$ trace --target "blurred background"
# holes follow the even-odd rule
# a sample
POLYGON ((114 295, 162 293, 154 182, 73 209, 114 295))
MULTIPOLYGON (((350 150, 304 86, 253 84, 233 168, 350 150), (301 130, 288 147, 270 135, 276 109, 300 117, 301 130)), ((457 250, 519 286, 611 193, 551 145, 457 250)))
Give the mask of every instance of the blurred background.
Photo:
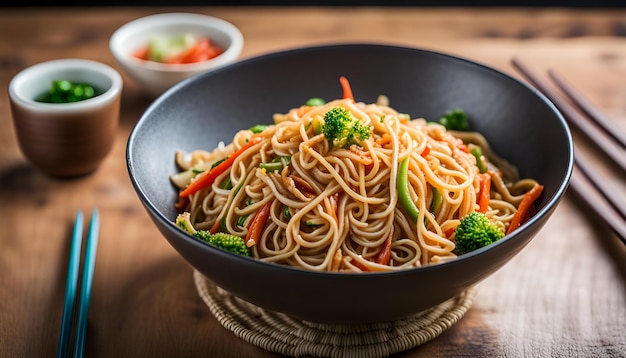
POLYGON ((431 7, 438 6, 457 6, 524 7, 579 7, 587 8, 626 7, 626 0, 500 0, 389 0, 256 0, 154 0, 150 1, 142 0, 63 0, 52 2, 44 0, 4 0, 1 6, 19 7, 36 6, 164 6, 312 6, 316 5, 321 6, 427 6, 431 7))

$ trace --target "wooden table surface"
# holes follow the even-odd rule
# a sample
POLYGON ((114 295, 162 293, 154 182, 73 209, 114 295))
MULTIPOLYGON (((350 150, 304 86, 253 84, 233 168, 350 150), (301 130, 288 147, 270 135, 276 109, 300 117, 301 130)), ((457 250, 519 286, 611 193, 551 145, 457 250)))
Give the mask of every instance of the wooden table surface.
MULTIPOLYGON (((626 9, 605 10, 543 9, 371 8, 234 8, 110 8, 0 9, 0 357, 49 357, 55 355, 61 318, 71 229, 75 213, 79 208, 88 214, 93 206, 99 207, 102 223, 86 342, 87 357, 266 357, 277 356, 240 340, 216 321, 198 295, 192 279, 192 269, 161 236, 142 207, 130 183, 125 164, 126 140, 133 125, 151 102, 126 75, 118 137, 113 149, 96 173, 73 180, 50 179, 31 167, 20 152, 14 133, 7 92, 9 80, 22 68, 50 59, 76 57, 97 60, 119 69, 108 49, 108 39, 116 28, 137 17, 159 12, 180 11, 201 12, 229 20, 243 31, 245 42, 242 58, 294 47, 339 42, 380 42, 442 51, 486 64, 517 77, 509 61, 514 55, 541 72, 549 68, 558 69, 608 115, 626 130, 626 9)), ((474 304, 461 321, 433 341, 404 353, 400 357, 476 356, 537 357, 559 356, 626 357, 626 248, 569 192, 545 227, 526 248, 507 265, 479 285, 474 304)), ((626 198, 624 174, 615 171, 595 153, 598 168, 616 187, 615 195, 626 198)), ((575 138, 585 151, 593 151, 575 130, 575 138)))

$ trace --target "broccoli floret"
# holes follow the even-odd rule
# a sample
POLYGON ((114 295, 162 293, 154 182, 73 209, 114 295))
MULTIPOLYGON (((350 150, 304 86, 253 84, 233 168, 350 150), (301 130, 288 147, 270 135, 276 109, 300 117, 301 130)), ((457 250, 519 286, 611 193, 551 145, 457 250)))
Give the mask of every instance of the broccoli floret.
POLYGON ((231 234, 221 233, 212 234, 208 231, 204 230, 195 230, 192 225, 190 219, 190 213, 185 212, 177 215, 176 223, 181 229, 199 239, 217 247, 243 256, 251 256, 249 248, 247 247, 243 238, 231 234))
POLYGON ((468 118, 465 112, 461 109, 457 109, 451 110, 445 113, 443 117, 439 121, 440 125, 441 124, 448 130, 466 131, 469 130, 469 125, 468 118))
POLYGON ((488 245, 504 237, 504 231, 491 221, 481 212, 472 212, 462 219, 458 226, 456 227, 455 234, 456 245, 455 252, 458 256, 488 245))
POLYGON ((360 142, 369 138, 371 133, 370 128, 362 123, 357 119, 353 118, 348 110, 340 107, 335 107, 324 114, 324 119, 323 132, 326 138, 333 143, 333 145, 338 147, 347 148, 354 144, 359 144, 360 142))
POLYGON ((219 232, 211 235, 208 231, 200 230, 195 233, 194 236, 213 245, 217 247, 236 254, 244 256, 250 256, 250 250, 246 245, 244 239, 238 236, 230 234, 224 233, 219 232))
POLYGON ((180 214, 179 214, 176 219, 176 225, 182 229, 184 231, 192 235, 196 233, 196 231, 191 222, 191 217, 189 212, 184 212, 180 214))

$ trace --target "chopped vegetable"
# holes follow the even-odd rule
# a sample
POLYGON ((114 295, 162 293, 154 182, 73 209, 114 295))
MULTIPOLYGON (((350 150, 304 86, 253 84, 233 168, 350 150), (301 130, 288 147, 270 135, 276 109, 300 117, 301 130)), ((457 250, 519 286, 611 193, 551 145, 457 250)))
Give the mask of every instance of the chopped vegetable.
POLYGON ((189 33, 185 33, 174 37, 168 36, 155 36, 151 38, 147 46, 139 49, 134 53, 134 57, 144 60, 170 64, 179 64, 192 63, 204 61, 211 59, 221 54, 224 50, 220 47, 214 44, 209 38, 205 37, 200 38, 189 33))
POLYGON ((315 97, 316 98, 311 98, 305 102, 305 105, 313 107, 320 106, 321 106, 327 103, 326 102, 325 100, 321 98, 315 97))
POLYGON ((197 238, 217 247, 243 256, 250 256, 250 251, 241 237, 225 233, 216 233, 214 234, 205 230, 196 230, 191 223, 190 214, 189 212, 185 212, 178 215, 176 219, 176 223, 181 229, 197 238))
POLYGON ((36 98, 34 101, 48 103, 68 103, 77 102, 92 98, 102 93, 102 91, 96 89, 91 85, 84 83, 75 83, 65 80, 54 80, 51 85, 49 91, 44 93, 36 98))
POLYGON ((347 109, 340 107, 334 107, 324 114, 324 122, 322 129, 325 137, 335 146, 342 148, 347 148, 353 145, 357 145, 361 142, 369 138, 371 134, 370 128, 365 125, 351 115, 347 109))
POLYGON ((291 212, 289 207, 285 205, 283 208, 283 214, 285 218, 289 220, 292 217, 291 212))
POLYGON ((226 158, 223 158, 211 164, 210 170, 211 169, 212 169, 216 167, 228 159, 228 157, 224 157, 226 158))
POLYGON ((310 125, 313 129, 313 133, 316 135, 323 133, 323 124, 320 116, 316 116, 311 120, 310 125))
POLYGON ((343 99, 349 99, 354 100, 353 94, 349 82, 346 77, 342 76, 339 78, 343 91, 343 99))
POLYGON ((356 259, 352 259, 350 262, 350 264, 351 264, 359 269, 364 272, 368 272, 370 271, 369 268, 362 264, 358 261, 356 259))
POLYGON ((222 48, 212 43, 209 38, 200 38, 197 43, 179 56, 169 59, 168 63, 173 64, 177 64, 195 63, 209 60, 214 58, 218 56, 224 52, 222 48))
POLYGON ((531 209, 536 201, 540 196, 544 188, 541 184, 537 184, 530 190, 525 194, 515 214, 512 219, 508 228, 507 233, 508 234, 512 232, 521 226, 522 222, 526 216, 527 212, 531 209))
POLYGON ((259 241, 261 237, 262 232, 269 217, 272 201, 268 201, 259 209, 253 218, 247 233, 245 243, 249 247, 256 245, 259 241))
POLYGON ((207 231, 200 230, 196 232, 194 236, 206 242, 219 248, 239 255, 246 256, 251 256, 250 249, 246 245, 244 241, 241 237, 234 235, 221 232, 216 233, 212 234, 207 231))
POLYGON ((398 169, 397 184, 398 195, 398 199, 402 207, 409 217, 413 223, 417 223, 419 212, 416 206, 412 200, 409 192, 408 177, 408 168, 410 157, 407 156, 400 164, 398 169))
POLYGON ((477 202, 479 206, 479 210, 478 211, 482 213, 487 213, 488 207, 490 200, 491 176, 489 173, 484 173, 480 175, 480 190, 479 190, 477 202))
POLYGON ((262 132, 268 128, 268 125, 260 124, 258 124, 250 128, 250 132, 251 131, 255 134, 261 133, 262 132))
POLYGON ((376 256, 375 258, 375 262, 382 265, 388 265, 391 257, 391 253, 393 234, 393 229, 392 229, 386 239, 383 246, 376 256))
POLYGON ((179 188, 183 188, 187 186, 191 181, 194 178, 199 174, 203 172, 203 169, 191 168, 173 175, 170 178, 171 182, 179 188))
POLYGON ((436 187, 432 186, 431 185, 432 193, 433 197, 431 202, 430 211, 431 213, 436 214, 439 210, 442 204, 443 200, 443 198, 440 192, 436 187))
POLYGON ((476 159, 476 163, 480 173, 486 173, 488 169, 484 159, 482 150, 479 146, 473 145, 469 148, 469 153, 473 155, 476 159))
POLYGON ((456 244, 455 253, 459 255, 465 254, 491 244, 502 238, 505 234, 503 230, 497 226, 494 222, 490 221, 483 213, 477 212, 472 212, 463 218, 460 222, 455 231, 455 240, 456 244))
POLYGON ((457 109, 451 110, 445 113, 444 116, 440 119, 439 123, 443 125, 446 129, 450 130, 465 131, 469 130, 469 124, 467 116, 465 112, 461 109, 457 109))
POLYGON ((233 188, 232 182, 230 176, 227 176, 220 186, 221 189, 230 190, 233 188))
MULTIPOLYGON (((227 232, 226 223, 226 218, 224 215, 220 220, 216 220, 209 230, 210 234, 214 234, 220 231, 225 232, 227 232)), ((236 188, 234 189, 233 196, 237 195, 238 191, 243 187, 244 181, 240 181, 236 188)), ((232 183, 228 177, 227 181, 230 182, 230 187, 232 190, 232 183)))
POLYGON ((155 36, 151 38, 148 44, 148 48, 147 59, 156 62, 168 62, 168 59, 178 55, 191 47, 195 44, 196 40, 194 36, 190 34, 181 34, 181 35, 172 37, 166 36, 155 36))
POLYGON ((176 219, 176 225, 184 231, 192 235, 196 233, 196 231, 191 222, 190 212, 185 212, 180 214, 179 214, 176 219))
POLYGON ((262 163, 259 165, 262 170, 263 168, 267 172, 280 171, 285 167, 289 166, 291 162, 291 157, 289 156, 277 156, 269 163, 262 163))
POLYGON ((189 184, 185 189, 180 192, 179 197, 185 197, 191 195, 204 188, 211 186, 217 177, 231 167, 235 159, 236 158, 251 147, 263 140, 259 137, 254 137, 247 142, 247 143, 234 153, 229 156, 207 172, 205 172, 197 177, 197 179, 189 184))
POLYGON ((240 216, 237 220, 237 226, 244 227, 245 222, 248 217, 248 215, 242 215, 244 216, 240 216))
POLYGON ((216 220, 209 230, 210 234, 214 234, 218 232, 222 229, 223 223, 222 225, 222 220, 216 220))

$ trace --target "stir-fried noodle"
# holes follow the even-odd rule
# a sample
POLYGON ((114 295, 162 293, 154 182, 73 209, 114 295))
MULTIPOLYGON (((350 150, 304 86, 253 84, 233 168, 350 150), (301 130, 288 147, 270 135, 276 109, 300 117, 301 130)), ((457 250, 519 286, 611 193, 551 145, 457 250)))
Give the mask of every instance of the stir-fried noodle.
POLYGON ((209 186, 182 195, 179 210, 189 213, 188 219, 195 229, 224 232, 245 238, 253 256, 260 260, 320 271, 387 271, 438 263, 455 258, 455 229, 463 217, 480 210, 503 230, 507 231, 526 193, 538 184, 533 180, 520 180, 515 169, 494 155, 481 135, 474 132, 457 133, 423 119, 411 119, 382 102, 367 105, 347 97, 316 106, 302 106, 274 116, 275 123, 260 131, 240 130, 229 143, 210 152, 199 150, 189 153, 177 153, 176 159, 182 173, 171 177, 181 190, 209 173, 214 176, 209 186), (371 131, 368 138, 346 147, 333 143, 319 129, 327 112, 339 106, 371 131), (480 145, 487 171, 482 174, 477 166, 477 159, 467 148, 480 145), (490 181, 486 203, 480 200, 483 180, 490 181), (213 164, 228 157, 228 163, 213 164))

